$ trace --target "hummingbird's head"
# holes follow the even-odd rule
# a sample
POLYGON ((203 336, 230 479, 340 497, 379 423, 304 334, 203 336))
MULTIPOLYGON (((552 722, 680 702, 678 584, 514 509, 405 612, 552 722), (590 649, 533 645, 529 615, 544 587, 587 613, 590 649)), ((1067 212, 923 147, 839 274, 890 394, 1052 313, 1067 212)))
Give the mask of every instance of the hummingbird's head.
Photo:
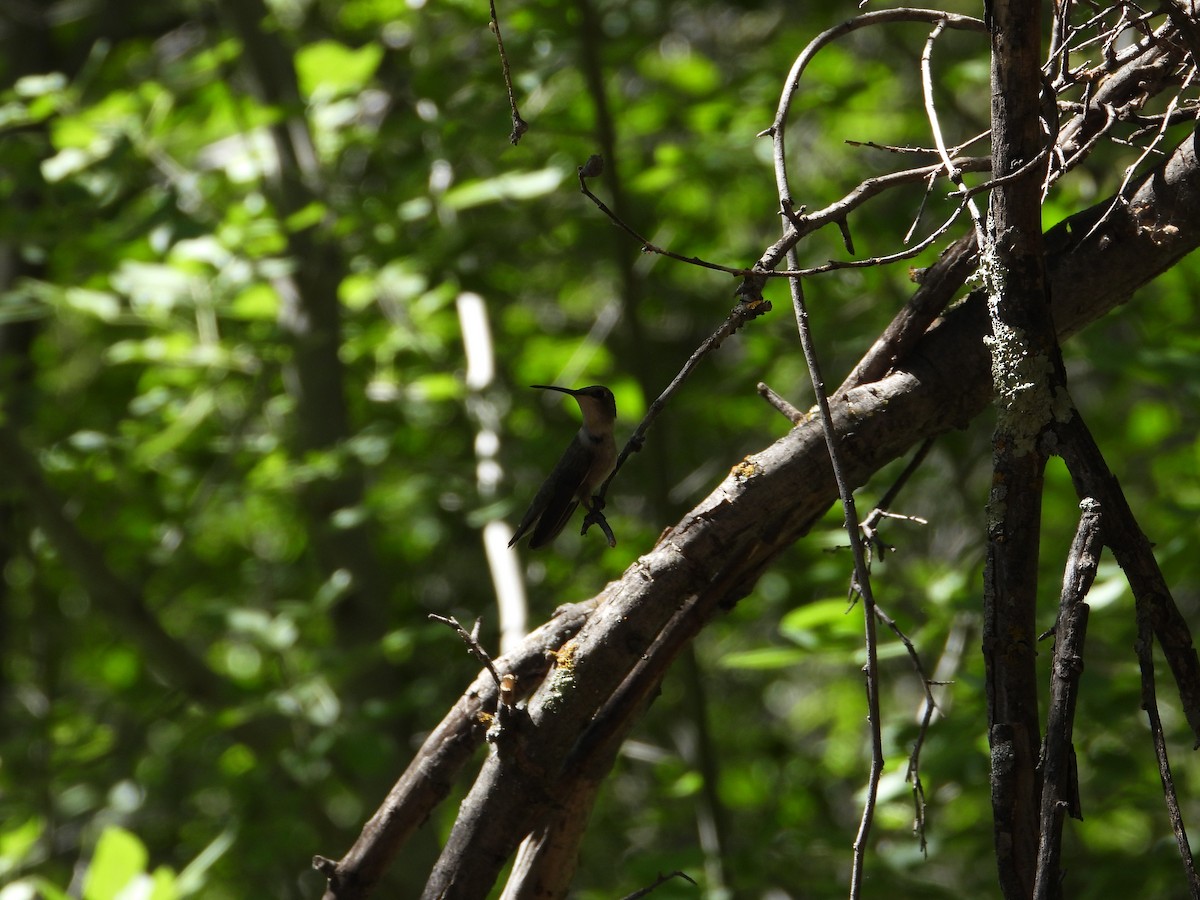
POLYGON ((576 400, 583 414, 585 428, 594 435, 610 431, 616 418, 615 398, 611 390, 601 385, 593 385, 578 389, 571 389, 549 385, 533 385, 534 388, 558 391, 572 395, 576 400))

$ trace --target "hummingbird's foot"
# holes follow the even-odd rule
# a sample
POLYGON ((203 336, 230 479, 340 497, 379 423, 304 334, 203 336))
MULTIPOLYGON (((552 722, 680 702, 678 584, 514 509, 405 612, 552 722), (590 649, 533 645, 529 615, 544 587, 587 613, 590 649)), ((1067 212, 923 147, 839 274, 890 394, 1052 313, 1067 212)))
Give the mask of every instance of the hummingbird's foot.
POLYGON ((605 504, 603 497, 595 494, 591 499, 590 504, 585 504, 587 512, 580 531, 581 536, 585 535, 590 527, 594 524, 600 527, 606 538, 610 548, 616 548, 616 539, 612 530, 603 514, 603 508, 605 504))

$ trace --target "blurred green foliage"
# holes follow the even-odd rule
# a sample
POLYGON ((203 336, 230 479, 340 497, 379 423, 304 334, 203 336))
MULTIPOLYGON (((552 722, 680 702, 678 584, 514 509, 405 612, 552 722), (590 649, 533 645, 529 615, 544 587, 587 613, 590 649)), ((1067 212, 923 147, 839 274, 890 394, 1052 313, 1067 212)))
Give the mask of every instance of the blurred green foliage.
MULTIPOLYGON (((514 521, 575 426, 569 410, 525 389, 529 383, 610 384, 627 430, 734 302, 730 277, 648 256, 577 193, 575 167, 602 149, 611 158, 594 187, 655 244, 732 265, 749 265, 779 234, 766 128, 795 52, 857 5, 683 0, 539 0, 499 10, 521 110, 532 128, 516 148, 486 4, 456 0, 274 0, 262 31, 293 63, 303 108, 282 108, 258 99, 240 35, 211 3, 48 3, 33 16, 0 15, 0 317, 6 422, 19 430, 76 527, 176 640, 200 657, 231 689, 219 703, 189 695, 154 666, 133 633, 32 517, 19 484, 0 495, 0 692, 0 897, 118 897, 133 879, 141 897, 315 897, 322 889, 310 857, 340 855, 476 669, 453 635, 425 619, 430 612, 482 619, 485 641, 496 642, 496 612, 479 526, 498 515, 514 521), (334 447, 298 452, 280 278, 295 270, 289 238, 321 224, 341 261, 341 383, 350 429, 334 447), (348 576, 322 562, 301 493, 350 472, 361 477, 362 493, 331 516, 333 530, 365 526, 387 586, 359 623, 374 639, 349 643, 337 617, 348 576), (314 200, 285 215, 272 200, 276 161, 266 129, 287 120, 306 123, 318 157, 314 200), (495 381, 469 392, 456 298, 465 291, 484 298, 497 356, 495 381), (499 421, 500 493, 477 485, 479 410, 499 421)), ((580 898, 618 897, 680 868, 702 884, 668 883, 657 895, 843 897, 868 760, 859 611, 845 600, 850 565, 834 511, 695 646, 705 703, 689 678, 673 673, 602 794, 576 880, 580 898), (727 851, 720 875, 696 835, 702 716, 710 729, 727 851)), ((928 806, 927 858, 914 837, 905 759, 917 736, 920 681, 890 635, 883 646, 886 771, 866 896, 995 897, 979 619, 989 423, 942 438, 899 505, 930 524, 888 523, 884 536, 898 551, 876 567, 878 597, 947 685, 921 760, 928 806)), ((1066 348, 1074 395, 1119 475, 1190 620, 1200 607, 1198 270, 1190 263, 1174 270, 1066 348)), ((769 287, 777 306, 705 362, 616 481, 609 508, 619 547, 567 530, 550 553, 523 555, 536 622, 560 603, 589 597, 623 570, 743 456, 782 435, 787 423, 753 392, 763 380, 802 407, 812 403, 784 289, 769 287)), ((1139 698, 1131 599, 1118 570, 1106 562, 1095 593, 1076 742, 1085 821, 1068 823, 1067 892, 1078 898, 1185 896, 1139 698)), ((889 153, 842 143, 928 144, 916 65, 926 28, 860 31, 817 57, 792 113, 793 171, 800 201, 819 207, 895 164, 889 153)), ((829 383, 836 384, 912 290, 904 268, 847 271, 809 284, 809 304, 829 383)), ((987 129, 987 42, 953 33, 939 43, 934 65, 950 142, 987 129)), ((1043 627, 1050 626, 1077 505, 1064 470, 1047 474, 1043 627)), ((851 221, 860 255, 895 251, 920 201, 917 189, 888 196, 851 221)), ((387 896, 415 896, 457 806, 452 797, 392 870, 387 896)), ((1159 685, 1187 821, 1196 822, 1198 768, 1164 671, 1159 685)), ((1132 150, 1114 164, 1072 174, 1047 207, 1055 220, 1113 190, 1132 150)), ((803 248, 808 264, 846 252, 832 231, 803 248)), ((861 491, 867 509, 900 470, 896 464, 861 491)), ((935 192, 924 227, 953 208, 935 192)))

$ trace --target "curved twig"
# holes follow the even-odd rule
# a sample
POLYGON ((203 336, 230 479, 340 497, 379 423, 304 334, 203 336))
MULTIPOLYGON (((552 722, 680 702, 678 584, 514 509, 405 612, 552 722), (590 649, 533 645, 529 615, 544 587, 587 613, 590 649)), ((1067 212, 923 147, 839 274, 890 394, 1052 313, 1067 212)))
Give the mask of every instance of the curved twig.
MULTIPOLYGON (((818 266, 802 269, 776 268, 788 250, 806 236, 828 225, 844 222, 848 214, 889 189, 929 179, 945 171, 943 164, 933 164, 867 178, 840 199, 818 211, 789 217, 792 228, 751 267, 730 266, 693 256, 687 256, 655 245, 625 221, 587 186, 586 179, 598 175, 602 167, 597 155, 578 169, 581 192, 618 227, 639 243, 643 252, 657 254, 676 261, 744 278, 783 278, 812 275, 847 268, 858 268, 888 264, 918 255, 946 232, 962 212, 962 206, 955 210, 947 221, 918 244, 899 253, 859 260, 830 261, 818 266)), ((989 171, 990 157, 958 157, 953 161, 960 171, 989 171)), ((996 181, 990 181, 971 190, 971 195, 990 188, 996 181)))
POLYGON ((930 23, 945 22, 945 27, 983 33, 987 30, 984 21, 972 17, 953 14, 938 10, 915 8, 901 8, 867 13, 841 23, 821 33, 808 44, 796 59, 787 77, 774 120, 770 126, 759 134, 773 138, 773 153, 778 191, 783 209, 794 207, 787 175, 785 129, 792 102, 798 90, 800 77, 818 51, 840 37, 859 29, 879 24, 899 22, 923 22, 930 23))
POLYGON ((974 226, 979 247, 986 246, 982 217, 980 212, 964 182, 961 171, 954 163, 947 150, 934 99, 931 66, 932 49, 935 42, 945 28, 945 22, 938 21, 925 43, 920 60, 921 81, 924 100, 924 106, 937 151, 948 178, 955 186, 971 216, 974 226))

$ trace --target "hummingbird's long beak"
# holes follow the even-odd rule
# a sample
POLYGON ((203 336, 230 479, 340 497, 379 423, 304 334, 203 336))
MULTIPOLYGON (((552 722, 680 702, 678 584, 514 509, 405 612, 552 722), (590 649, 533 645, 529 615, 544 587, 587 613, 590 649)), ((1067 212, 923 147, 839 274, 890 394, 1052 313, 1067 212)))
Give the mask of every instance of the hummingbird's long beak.
POLYGON ((586 431, 594 437, 611 433, 616 417, 615 401, 611 391, 602 385, 592 385, 578 389, 572 389, 551 385, 531 385, 537 389, 550 390, 571 395, 577 402, 583 415, 586 431))

